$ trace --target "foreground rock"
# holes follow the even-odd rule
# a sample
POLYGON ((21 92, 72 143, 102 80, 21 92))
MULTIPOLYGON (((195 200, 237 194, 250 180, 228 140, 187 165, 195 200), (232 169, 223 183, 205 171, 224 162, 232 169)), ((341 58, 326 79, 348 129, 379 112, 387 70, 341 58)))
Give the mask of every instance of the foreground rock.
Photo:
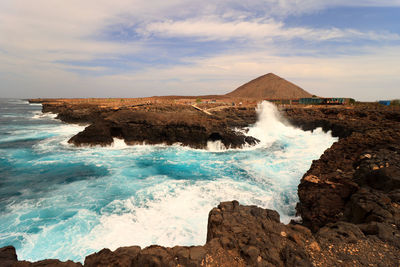
POLYGON ((10 246, 0 248, 0 266, 3 267, 28 267, 32 266, 39 267, 53 267, 51 266, 58 267, 81 267, 82 265, 83 264, 73 262, 71 261, 62 262, 58 260, 44 260, 33 263, 26 261, 18 261, 16 252, 14 247, 10 246))
MULTIPOLYGON (((300 225, 285 225, 279 222, 279 214, 275 211, 252 206, 242 206, 236 201, 222 203, 210 211, 208 220, 207 243, 203 246, 184 247, 180 246, 169 248, 158 246, 152 246, 142 249, 137 246, 119 248, 113 252, 106 248, 85 258, 84 266, 360 266, 369 264, 373 266, 397 266, 400 262, 400 249, 390 244, 386 244, 379 239, 367 237, 358 227, 353 224, 342 222, 328 225, 324 227, 317 233, 313 235, 309 229, 300 225)), ((5 266, 81 266, 81 263, 63 262, 55 260, 47 260, 34 263, 17 261, 14 247, 5 247, 0 250, 0 259, 8 259, 1 262, 5 266)))

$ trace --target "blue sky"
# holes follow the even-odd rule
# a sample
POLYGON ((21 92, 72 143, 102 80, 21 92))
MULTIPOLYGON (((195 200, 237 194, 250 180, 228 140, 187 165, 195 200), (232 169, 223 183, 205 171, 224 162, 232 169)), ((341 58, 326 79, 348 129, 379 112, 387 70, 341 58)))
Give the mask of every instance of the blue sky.
POLYGON ((173 0, 167 1, 119 0, 75 0, 65 1, 43 0, 5 0, 0 2, 0 97, 136 97, 158 95, 172 95, 223 94, 258 76, 272 72, 295 83, 315 95, 352 97, 361 100, 400 99, 400 0, 358 0, 352 1, 334 0, 330 1, 310 0, 255 0, 248 4, 243 1, 173 0))

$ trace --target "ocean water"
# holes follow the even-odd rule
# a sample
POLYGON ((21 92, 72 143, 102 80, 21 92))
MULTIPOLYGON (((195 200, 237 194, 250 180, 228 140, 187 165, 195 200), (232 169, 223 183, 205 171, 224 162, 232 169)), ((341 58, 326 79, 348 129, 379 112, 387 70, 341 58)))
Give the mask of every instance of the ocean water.
POLYGON ((138 245, 143 247, 153 244, 168 246, 181 245, 203 245, 206 240, 208 212, 222 201, 238 200, 242 204, 250 204, 278 210, 284 223, 295 217, 295 205, 298 200, 297 187, 301 177, 310 167, 312 160, 317 159, 337 139, 319 129, 312 132, 307 132, 294 128, 283 122, 274 106, 266 101, 258 106, 259 121, 249 129, 249 134, 261 140, 260 144, 254 147, 233 150, 225 149, 219 142, 209 143, 208 150, 199 150, 178 146, 152 146, 146 145, 128 146, 121 140, 116 139, 112 147, 75 148, 66 142, 70 137, 82 130, 84 126, 65 124, 55 119, 55 114, 42 114, 40 105, 21 100, 0 99, 0 246, 12 245, 16 247, 19 259, 35 261, 47 258, 69 259, 83 262, 85 256, 106 247, 113 250, 121 246, 138 245))

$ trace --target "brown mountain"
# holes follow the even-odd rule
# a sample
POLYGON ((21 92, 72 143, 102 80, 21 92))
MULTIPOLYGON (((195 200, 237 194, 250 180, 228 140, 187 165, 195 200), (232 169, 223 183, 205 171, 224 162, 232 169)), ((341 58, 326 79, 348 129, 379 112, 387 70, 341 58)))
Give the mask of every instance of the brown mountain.
POLYGON ((296 99, 306 97, 311 97, 312 95, 303 89, 296 85, 272 73, 267 74, 259 77, 239 87, 235 90, 225 95, 232 97, 244 97, 248 98, 269 99, 296 99))

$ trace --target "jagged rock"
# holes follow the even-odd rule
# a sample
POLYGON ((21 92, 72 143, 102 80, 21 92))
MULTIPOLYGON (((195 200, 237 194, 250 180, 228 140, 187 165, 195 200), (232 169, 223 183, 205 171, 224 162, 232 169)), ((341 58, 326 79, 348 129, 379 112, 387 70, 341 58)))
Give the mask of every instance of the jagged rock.
POLYGON ((396 213, 396 209, 391 205, 391 199, 384 193, 367 188, 361 188, 359 191, 352 195, 350 200, 346 206, 345 215, 348 221, 356 224, 372 222, 372 221, 394 223, 394 214, 396 213))
POLYGON ((17 259, 17 256, 15 248, 11 246, 5 246, 7 247, 0 248, 0 263, 5 267, 12 266, 15 262, 19 261, 17 259))
MULTIPOLYGON (((399 132, 396 128, 400 129, 400 125, 392 125, 391 129, 376 126, 374 130, 370 130, 371 124, 376 124, 376 122, 364 125, 365 130, 360 126, 366 122, 361 122, 358 126, 354 126, 354 132, 349 136, 343 137, 330 148, 326 150, 319 160, 314 161, 310 169, 303 177, 300 183, 298 191, 300 202, 297 206, 297 211, 302 217, 304 224, 316 231, 328 223, 337 221, 343 218, 344 210, 352 195, 357 192, 360 187, 367 186, 377 190, 382 190, 388 193, 398 188, 399 174, 399 159, 398 152, 400 148, 394 144, 400 144, 400 136, 399 132), (370 153, 371 148, 376 153, 370 153), (378 151, 380 156, 376 156, 378 151)), ((392 197, 396 198, 396 194, 393 192, 392 197)))
MULTIPOLYGON (((371 163, 374 159, 366 160, 356 167, 358 169, 355 175, 355 179, 357 183, 361 185, 365 185, 375 189, 384 191, 389 192, 400 188, 400 169, 396 166, 392 165, 387 161, 380 161, 376 163, 371 163)), ((397 154, 392 156, 398 156, 397 154)))
POLYGON ((320 229, 316 235, 318 239, 324 239, 331 243, 340 242, 355 243, 360 240, 365 238, 363 232, 355 225, 351 223, 345 222, 338 222, 329 224, 320 229))
POLYGON ((394 190, 388 193, 388 195, 391 199, 394 202, 398 204, 400 204, 400 189, 396 189, 398 190, 394 190))
POLYGON ((254 206, 241 206, 237 201, 221 203, 218 207, 210 211, 207 238, 207 242, 213 240, 217 240, 222 247, 228 250, 238 250, 242 258, 251 266, 269 266, 286 266, 293 263, 300 264, 297 266, 310 266, 310 262, 303 247, 297 245, 300 240, 306 240, 310 237, 300 231, 295 227, 289 227, 279 222, 279 214, 275 211, 261 208, 254 206), (285 235, 281 234, 284 231, 285 235))
POLYGON ((367 235, 375 235, 382 240, 388 242, 397 247, 400 248, 400 232, 397 226, 393 224, 392 224, 376 222, 374 221, 375 222, 371 222, 358 225, 359 228, 367 235))
POLYGON ((108 249, 104 249, 96 253, 90 255, 86 257, 84 262, 85 266, 93 267, 112 266, 130 266, 132 262, 137 256, 140 252, 141 248, 137 246, 131 247, 123 247, 119 248, 113 252, 108 249))
POLYGON ((72 137, 68 142, 78 146, 94 146, 98 145, 103 146, 111 145, 113 142, 113 138, 111 134, 111 131, 108 125, 102 122, 98 122, 91 125, 85 128, 85 130, 72 137))

